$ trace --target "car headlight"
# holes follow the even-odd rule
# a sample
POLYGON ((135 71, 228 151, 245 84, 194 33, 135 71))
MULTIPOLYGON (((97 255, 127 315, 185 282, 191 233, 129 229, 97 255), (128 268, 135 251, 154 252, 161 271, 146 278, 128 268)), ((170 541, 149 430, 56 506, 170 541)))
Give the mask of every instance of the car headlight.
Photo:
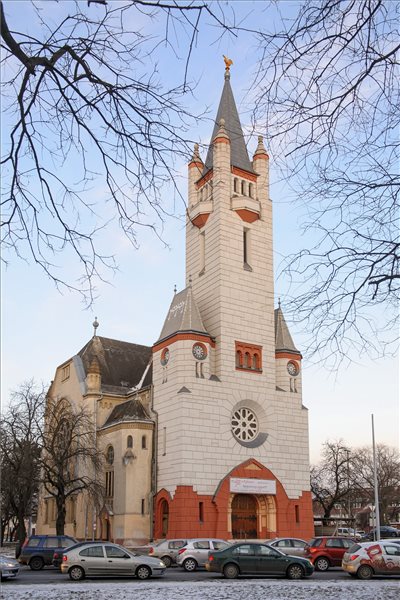
POLYGON ((159 563, 161 567, 167 568, 166 567, 166 566, 164 562, 160 561, 160 563, 159 563))

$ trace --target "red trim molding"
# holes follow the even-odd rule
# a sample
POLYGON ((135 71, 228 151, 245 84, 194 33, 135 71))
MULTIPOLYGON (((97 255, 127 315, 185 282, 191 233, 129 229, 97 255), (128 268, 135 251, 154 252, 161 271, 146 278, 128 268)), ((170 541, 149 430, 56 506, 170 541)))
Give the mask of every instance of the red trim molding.
POLYGON ((188 167, 189 169, 197 167, 199 169, 200 173, 201 171, 204 167, 203 163, 198 161, 191 161, 188 165, 188 167))
POLYGON ((172 336, 154 345, 153 344, 152 352, 154 353, 165 347, 170 345, 178 341, 184 341, 189 340, 209 343, 212 348, 215 348, 215 342, 210 336, 192 333, 177 333, 172 336))
POLYGON ((250 173, 240 168, 233 166, 231 168, 231 173, 235 175, 237 175, 252 182, 256 182, 259 175, 258 174, 250 173))
POLYGON ((260 215, 257 213, 247 209, 238 209, 234 211, 239 215, 239 216, 242 220, 248 223, 252 223, 260 218, 260 215))
POLYGON ((191 223, 195 226, 199 228, 199 229, 203 227, 206 223, 210 214, 211 213, 203 213, 198 215, 193 219, 191 219, 191 223))
POLYGON ((275 358, 284 358, 301 361, 302 360, 302 356, 299 352, 298 354, 294 353, 287 352, 283 351, 284 352, 276 351, 275 354, 275 358))
POLYGON ((219 143, 224 143, 228 145, 231 143, 229 139, 224 137, 216 137, 213 141, 214 144, 219 143))
POLYGON ((204 185, 211 179, 213 178, 213 169, 211 169, 195 183, 196 188, 197 190, 201 188, 204 185))

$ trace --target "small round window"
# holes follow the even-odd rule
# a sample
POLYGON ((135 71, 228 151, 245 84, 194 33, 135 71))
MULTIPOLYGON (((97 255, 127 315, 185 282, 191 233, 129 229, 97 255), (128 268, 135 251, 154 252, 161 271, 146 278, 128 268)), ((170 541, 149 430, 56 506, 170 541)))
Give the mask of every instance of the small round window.
POLYGON ((108 464, 112 465, 114 461, 114 451, 113 446, 109 446, 107 449, 106 456, 106 460, 108 464))
POLYGON ((163 367, 164 366, 168 363, 170 355, 169 349, 168 348, 164 348, 161 355, 160 360, 160 361, 163 367))
POLYGON ((255 439, 258 434, 259 429, 257 417, 253 411, 245 407, 243 407, 236 410, 232 415, 231 422, 232 432, 235 438, 241 442, 247 442, 255 439))

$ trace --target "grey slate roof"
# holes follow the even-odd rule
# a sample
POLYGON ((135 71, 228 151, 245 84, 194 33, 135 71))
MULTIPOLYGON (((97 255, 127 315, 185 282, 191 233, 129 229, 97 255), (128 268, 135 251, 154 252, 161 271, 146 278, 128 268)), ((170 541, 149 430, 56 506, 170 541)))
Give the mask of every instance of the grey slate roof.
POLYGON ((236 105, 230 84, 230 77, 229 72, 225 74, 225 81, 215 123, 210 144, 207 155, 203 172, 203 175, 213 167, 213 141, 219 129, 219 123, 221 118, 225 118, 225 127, 231 143, 231 165, 245 170, 249 172, 254 173, 252 165, 249 158, 245 141, 236 105))
POLYGON ((151 421, 151 419, 145 408, 138 398, 135 398, 122 403, 114 407, 103 426, 103 428, 120 422, 136 420, 141 421, 151 421))
POLYGON ((205 328, 198 308, 193 296, 192 287, 189 286, 174 296, 158 341, 165 339, 179 332, 194 332, 209 335, 205 328))
POLYGON ((275 351, 286 351, 293 352, 299 354, 300 353, 296 348, 292 339, 281 308, 280 307, 274 310, 275 324, 275 351))
POLYGON ((100 367, 102 387, 103 391, 120 394, 129 393, 131 389, 139 385, 144 388, 152 383, 152 369, 148 367, 152 355, 152 351, 151 347, 131 343, 97 336, 94 336, 79 352, 78 354, 82 360, 86 375, 94 357, 96 357, 100 367))

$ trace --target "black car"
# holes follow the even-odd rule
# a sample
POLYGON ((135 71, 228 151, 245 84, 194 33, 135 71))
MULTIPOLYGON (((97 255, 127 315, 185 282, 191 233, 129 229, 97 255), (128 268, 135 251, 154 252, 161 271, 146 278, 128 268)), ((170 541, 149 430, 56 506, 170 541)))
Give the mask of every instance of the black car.
POLYGON ((266 544, 245 542, 234 544, 222 550, 209 552, 208 561, 205 566, 208 571, 218 572, 224 575, 225 578, 233 579, 240 575, 285 576, 291 579, 300 579, 306 576, 311 576, 315 568, 308 559, 296 556, 292 556, 284 554, 275 548, 266 544))
MULTIPOLYGON (((388 526, 380 526, 380 539, 395 538, 400 538, 400 531, 394 527, 388 526)), ((372 541, 377 539, 377 531, 375 527, 367 534, 363 536, 361 541, 372 541)))
POLYGON ((61 552, 66 548, 77 543, 76 539, 70 536, 62 535, 33 535, 26 539, 22 547, 18 559, 20 563, 29 565, 32 570, 40 570, 46 565, 51 565, 52 563, 54 552, 58 551, 61 552))

